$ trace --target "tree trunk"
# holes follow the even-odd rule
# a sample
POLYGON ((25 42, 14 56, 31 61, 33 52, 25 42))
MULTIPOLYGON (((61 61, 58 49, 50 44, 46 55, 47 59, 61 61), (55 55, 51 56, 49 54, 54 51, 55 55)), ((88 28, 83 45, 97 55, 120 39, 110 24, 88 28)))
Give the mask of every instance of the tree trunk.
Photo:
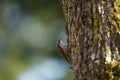
MULTIPOLYGON (((120 8, 120 0, 75 0, 60 0, 62 6, 65 19, 66 25, 67 43, 67 53, 68 51, 67 55, 69 59, 68 60, 70 61, 68 61, 72 68, 74 76, 74 80, 119 80, 120 78, 120 33, 120 14, 118 14, 120 11, 119 6, 120 8)), ((64 55, 62 56, 67 56, 65 55, 64 55)))

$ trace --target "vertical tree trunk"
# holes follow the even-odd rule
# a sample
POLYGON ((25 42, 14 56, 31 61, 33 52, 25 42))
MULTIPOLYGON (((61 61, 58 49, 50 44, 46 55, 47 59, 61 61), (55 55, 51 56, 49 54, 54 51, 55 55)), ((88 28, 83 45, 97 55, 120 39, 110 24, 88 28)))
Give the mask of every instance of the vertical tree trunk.
POLYGON ((70 56, 69 58, 69 62, 72 68, 74 76, 74 80, 119 80, 120 78, 120 61, 119 63, 120 57, 120 53, 119 55, 120 49, 120 21, 118 17, 116 17, 116 15, 119 10, 116 8, 115 7, 115 0, 64 0, 60 0, 62 6, 65 19, 66 23, 66 30, 67 38, 68 46, 67 44, 68 50, 68 54, 66 55, 70 56))

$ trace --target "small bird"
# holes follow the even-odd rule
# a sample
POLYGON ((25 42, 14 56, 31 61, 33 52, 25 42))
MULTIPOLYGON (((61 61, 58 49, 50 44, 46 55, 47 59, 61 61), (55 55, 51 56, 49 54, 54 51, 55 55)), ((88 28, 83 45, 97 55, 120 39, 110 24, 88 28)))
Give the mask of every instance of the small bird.
POLYGON ((58 40, 57 45, 58 50, 63 58, 67 60, 68 63, 70 63, 70 56, 68 52, 69 52, 67 46, 62 40, 58 40))

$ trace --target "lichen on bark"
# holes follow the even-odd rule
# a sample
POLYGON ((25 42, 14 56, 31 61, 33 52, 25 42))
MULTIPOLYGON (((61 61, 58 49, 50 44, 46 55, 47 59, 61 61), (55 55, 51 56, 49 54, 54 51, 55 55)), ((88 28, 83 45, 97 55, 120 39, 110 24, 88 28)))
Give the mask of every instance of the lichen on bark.
POLYGON ((72 67, 73 72, 74 76, 74 80, 118 80, 120 75, 120 65, 119 67, 120 61, 120 36, 120 18, 118 18, 118 15, 116 16, 120 11, 120 9, 116 8, 117 5, 116 1, 120 1, 120 0, 75 0, 60 0, 60 1, 62 5, 64 15, 66 24, 66 33, 68 38, 67 39, 68 45, 66 46, 70 49, 69 51, 69 55, 71 60, 70 64, 72 67))

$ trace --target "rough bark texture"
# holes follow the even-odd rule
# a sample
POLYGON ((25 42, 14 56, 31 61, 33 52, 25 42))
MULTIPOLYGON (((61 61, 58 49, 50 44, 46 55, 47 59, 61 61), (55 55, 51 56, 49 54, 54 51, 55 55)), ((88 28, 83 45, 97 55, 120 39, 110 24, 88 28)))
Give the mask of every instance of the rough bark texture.
MULTIPOLYGON (((72 68, 74 76, 74 80, 119 80, 120 78, 120 54, 120 19, 120 15, 116 13, 120 12, 120 9, 116 8, 116 6, 120 7, 120 5, 116 4, 115 4, 115 0, 67 0, 60 0, 62 6, 65 19, 66 23, 66 33, 68 38, 67 39, 68 44, 67 46, 69 50, 68 51, 69 59, 70 61, 69 62, 72 68), (117 14, 118 16, 115 15, 117 14)), ((116 0, 117 1, 119 1, 120 2, 119 0, 116 0)))

